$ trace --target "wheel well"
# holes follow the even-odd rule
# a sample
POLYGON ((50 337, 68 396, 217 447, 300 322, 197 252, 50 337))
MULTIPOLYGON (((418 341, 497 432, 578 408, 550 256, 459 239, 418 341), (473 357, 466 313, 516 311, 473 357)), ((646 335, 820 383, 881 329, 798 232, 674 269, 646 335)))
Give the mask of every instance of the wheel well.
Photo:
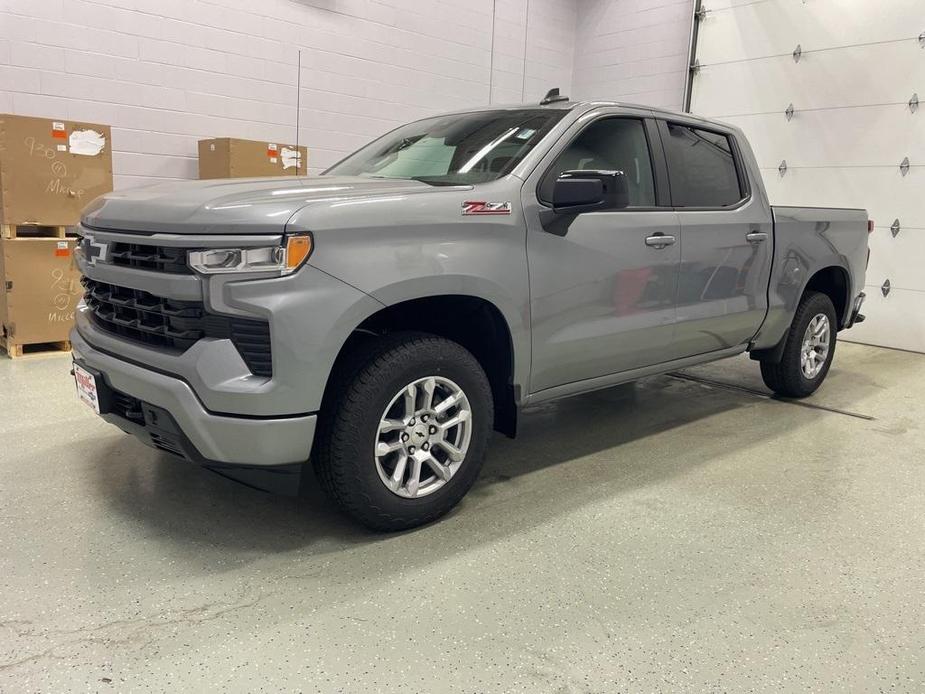
POLYGON ((493 395, 495 415, 494 429, 511 437, 515 436, 517 414, 513 383, 514 356, 512 339, 506 321, 495 305, 481 298, 463 295, 441 295, 410 300, 386 307, 366 319, 352 333, 340 351, 334 369, 338 368, 355 347, 389 333, 406 330, 431 333, 455 341, 470 351, 481 364, 489 380, 493 395))
MULTIPOLYGON (((849 295, 848 274, 843 268, 836 266, 829 266, 818 271, 811 277, 804 289, 803 295, 808 291, 816 291, 827 295, 831 300, 836 312, 838 329, 843 328, 846 320, 845 313, 850 300, 849 295)), ((773 364, 780 363, 788 335, 788 330, 785 330, 780 340, 775 346, 764 349, 750 351, 750 358, 759 361, 766 361, 773 364)))
POLYGON ((843 267, 831 266, 820 270, 812 276, 806 286, 804 291, 810 290, 820 292, 829 296, 835 308, 839 329, 843 328, 846 317, 846 310, 850 300, 848 295, 849 291, 848 276, 843 267))

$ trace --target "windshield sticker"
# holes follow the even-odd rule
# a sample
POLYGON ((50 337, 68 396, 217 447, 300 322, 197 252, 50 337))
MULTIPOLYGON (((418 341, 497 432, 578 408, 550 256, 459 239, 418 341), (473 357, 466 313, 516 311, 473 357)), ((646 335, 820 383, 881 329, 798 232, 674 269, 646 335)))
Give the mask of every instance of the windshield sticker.
POLYGON ((511 215, 511 202, 466 201, 462 203, 462 215, 511 215))

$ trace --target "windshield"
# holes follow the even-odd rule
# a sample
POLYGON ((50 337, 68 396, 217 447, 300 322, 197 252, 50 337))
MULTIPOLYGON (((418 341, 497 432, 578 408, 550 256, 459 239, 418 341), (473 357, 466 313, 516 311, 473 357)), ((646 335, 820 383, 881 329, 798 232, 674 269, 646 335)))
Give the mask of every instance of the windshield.
POLYGON ((435 185, 471 184, 495 180, 509 173, 567 111, 561 110, 524 109, 520 110, 494 110, 430 118, 405 125, 383 136, 324 172, 328 175, 345 175, 418 180, 435 185))

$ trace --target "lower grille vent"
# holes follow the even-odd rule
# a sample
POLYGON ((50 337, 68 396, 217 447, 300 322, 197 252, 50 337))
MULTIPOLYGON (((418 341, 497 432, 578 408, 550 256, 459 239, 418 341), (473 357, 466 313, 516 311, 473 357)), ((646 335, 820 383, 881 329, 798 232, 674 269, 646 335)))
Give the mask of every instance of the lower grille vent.
POLYGON ((149 433, 152 442, 157 448, 181 457, 186 457, 186 456, 179 442, 174 438, 151 431, 149 433))

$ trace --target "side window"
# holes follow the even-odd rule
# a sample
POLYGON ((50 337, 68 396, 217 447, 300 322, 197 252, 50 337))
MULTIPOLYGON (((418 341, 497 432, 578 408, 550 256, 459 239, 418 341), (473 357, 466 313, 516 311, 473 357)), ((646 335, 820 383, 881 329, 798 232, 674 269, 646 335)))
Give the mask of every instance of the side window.
POLYGON ((587 126, 559 155, 539 186, 538 195, 541 201, 550 202, 555 181, 562 172, 570 170, 622 170, 628 182, 630 207, 650 207, 656 204, 654 180, 648 143, 643 122, 637 119, 621 118, 609 118, 596 121, 587 126))
POLYGON ((731 141, 729 136, 673 123, 666 123, 668 136, 664 144, 667 158, 672 204, 678 207, 722 207, 736 204, 745 196, 741 188, 731 141))

